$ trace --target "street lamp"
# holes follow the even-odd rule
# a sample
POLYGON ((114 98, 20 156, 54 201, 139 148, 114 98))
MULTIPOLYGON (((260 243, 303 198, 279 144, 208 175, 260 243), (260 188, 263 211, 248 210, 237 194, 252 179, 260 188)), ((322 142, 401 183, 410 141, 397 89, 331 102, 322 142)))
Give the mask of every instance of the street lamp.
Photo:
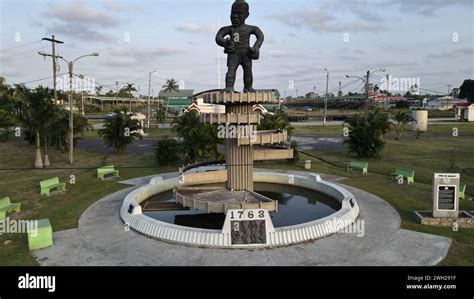
POLYGON ((324 110, 323 127, 324 127, 326 123, 327 111, 328 92, 328 86, 329 76, 329 72, 326 67, 324 70, 327 72, 327 80, 326 85, 325 102, 324 110))
POLYGON ((148 100, 147 118, 147 129, 150 129, 151 110, 150 102, 151 100, 151 76, 152 74, 158 72, 155 70, 150 72, 149 73, 149 77, 148 100))
POLYGON ((90 56, 95 56, 93 57, 99 56, 99 53, 95 52, 93 53, 81 56, 77 58, 72 61, 68 61, 61 56, 56 57, 59 58, 66 62, 68 66, 69 76, 69 86, 70 90, 69 99, 69 149, 69 155, 70 165, 74 165, 73 148, 74 144, 73 143, 73 136, 74 132, 73 127, 73 88, 72 83, 73 71, 74 63, 78 60, 82 58, 90 56))

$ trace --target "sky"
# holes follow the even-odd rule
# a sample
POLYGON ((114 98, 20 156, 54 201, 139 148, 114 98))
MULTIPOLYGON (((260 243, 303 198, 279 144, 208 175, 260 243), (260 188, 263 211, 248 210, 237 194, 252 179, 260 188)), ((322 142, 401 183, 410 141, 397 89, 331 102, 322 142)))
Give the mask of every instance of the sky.
MULTIPOLYGON (((246 23, 260 27, 265 36, 259 60, 253 62, 254 88, 276 88, 283 95, 301 95, 314 90, 323 95, 326 85, 326 68, 329 72, 329 91, 337 93, 340 81, 345 92, 361 90, 363 82, 345 75, 363 77, 367 70, 374 71, 370 82, 378 85, 387 74, 394 78, 418 78, 423 92, 446 93, 449 88, 459 87, 465 79, 474 79, 474 0, 344 0, 247 0, 250 6, 250 15, 246 23)), ((65 44, 57 45, 57 54, 69 60, 94 52, 100 53, 99 57, 85 57, 75 63, 73 72, 94 79, 95 84, 104 86, 103 91, 114 90, 116 80, 121 86, 131 82, 145 95, 148 91, 148 74, 153 70, 151 88, 156 95, 166 79, 183 80, 184 88, 199 91, 225 86, 226 56, 215 43, 215 34, 220 26, 230 25, 229 17, 232 0, 187 0, 89 1, 85 0, 57 1, 0 0, 0 74, 9 84, 26 83, 30 88, 40 85, 52 87, 52 59, 39 56, 37 52, 51 53, 51 43, 40 39, 54 35, 65 44)), ((242 90, 242 72, 239 68, 235 89, 242 90)), ((67 65, 60 60, 60 74, 67 72, 67 65)))

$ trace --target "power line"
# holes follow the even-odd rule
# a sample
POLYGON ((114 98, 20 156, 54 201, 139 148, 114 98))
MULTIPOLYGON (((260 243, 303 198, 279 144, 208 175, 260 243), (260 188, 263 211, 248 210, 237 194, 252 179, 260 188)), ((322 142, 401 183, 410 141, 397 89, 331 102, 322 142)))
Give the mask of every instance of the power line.
POLYGON ((31 50, 30 50, 23 52, 7 56, 4 56, 0 57, 0 59, 4 59, 25 54, 37 51, 45 48, 49 46, 43 46, 43 47, 31 50))
POLYGON ((7 51, 15 49, 26 46, 42 42, 42 40, 39 40, 35 41, 27 43, 13 47, 10 48, 0 49, 0 52, 7 51))
MULTIPOLYGON (((34 80, 30 81, 22 82, 23 83, 18 83, 19 85, 24 84, 32 83, 42 81, 49 79, 51 79, 55 77, 53 76, 49 76, 51 77, 47 77, 34 80)), ((59 74, 59 76, 67 74, 68 73, 61 73, 63 74, 59 74)))

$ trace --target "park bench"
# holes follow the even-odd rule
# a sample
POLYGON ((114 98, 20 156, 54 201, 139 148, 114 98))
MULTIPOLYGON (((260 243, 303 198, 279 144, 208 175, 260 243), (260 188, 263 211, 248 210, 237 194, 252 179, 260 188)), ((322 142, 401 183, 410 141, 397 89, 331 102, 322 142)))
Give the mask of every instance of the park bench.
POLYGON ((65 183, 61 183, 60 184, 58 176, 54 178, 49 179, 41 181, 40 182, 40 195, 44 195, 45 193, 48 197, 50 194, 50 190, 53 189, 57 188, 59 190, 65 191, 66 189, 66 185, 65 183))
POLYGON ((38 226, 36 227, 29 225, 27 228, 27 233, 28 245, 30 250, 35 250, 45 248, 53 245, 53 238, 52 233, 53 235, 52 227, 50 223, 49 219, 43 219, 39 220, 35 220, 38 226))
POLYGON ((104 180, 105 176, 106 175, 110 174, 113 176, 119 177, 119 170, 115 170, 113 165, 109 166, 104 166, 100 168, 97 169, 97 178, 103 180, 104 180))
POLYGON ((352 169, 360 169, 364 174, 367 173, 368 169, 368 162, 363 162, 353 161, 349 163, 347 166, 347 171, 352 171, 352 169))
POLYGON ((7 211, 8 212, 20 212, 21 204, 22 203, 13 203, 13 205, 10 201, 10 198, 7 196, 0 199, 0 220, 1 220, 5 219, 7 211))
POLYGON ((390 175, 397 177, 401 176, 404 178, 406 178, 408 184, 413 183, 414 183, 414 177, 415 171, 410 169, 397 168, 395 172, 390 175))
POLYGON ((465 199, 465 195, 466 185, 465 183, 464 185, 460 187, 460 189, 458 193, 459 199, 465 199))

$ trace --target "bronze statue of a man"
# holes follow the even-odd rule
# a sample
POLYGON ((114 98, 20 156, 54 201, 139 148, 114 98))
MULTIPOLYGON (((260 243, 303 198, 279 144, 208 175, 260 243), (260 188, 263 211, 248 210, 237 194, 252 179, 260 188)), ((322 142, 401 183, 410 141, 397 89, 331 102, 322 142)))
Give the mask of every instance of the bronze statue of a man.
POLYGON ((230 18, 233 25, 223 27, 219 30, 216 36, 216 43, 220 46, 225 48, 224 53, 228 54, 227 61, 228 70, 226 76, 226 92, 233 92, 237 68, 241 64, 244 74, 244 92, 254 92, 253 86, 252 63, 252 59, 257 60, 259 57, 259 50, 264 40, 264 36, 261 30, 256 26, 248 25, 244 23, 249 14, 249 5, 243 0, 237 0, 233 3, 230 18), (256 36, 256 43, 250 48, 250 37, 252 34, 256 36))

